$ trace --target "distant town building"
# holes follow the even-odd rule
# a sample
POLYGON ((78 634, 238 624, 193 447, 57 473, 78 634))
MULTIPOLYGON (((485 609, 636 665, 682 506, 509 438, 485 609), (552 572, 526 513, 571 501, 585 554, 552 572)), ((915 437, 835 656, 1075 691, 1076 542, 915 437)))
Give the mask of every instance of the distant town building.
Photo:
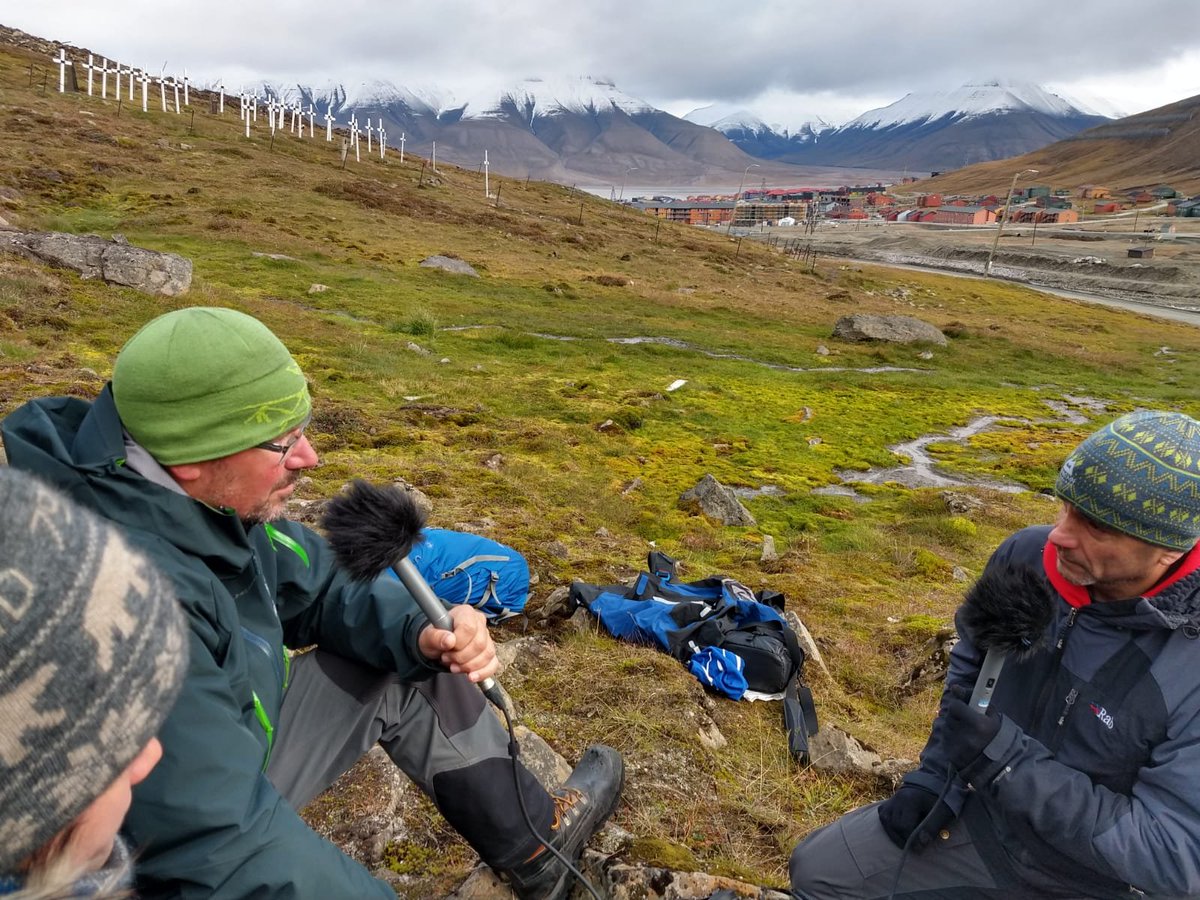
POLYGON ((1128 258, 1152 258, 1154 255, 1154 247, 1133 247, 1128 249, 1127 254, 1128 258))

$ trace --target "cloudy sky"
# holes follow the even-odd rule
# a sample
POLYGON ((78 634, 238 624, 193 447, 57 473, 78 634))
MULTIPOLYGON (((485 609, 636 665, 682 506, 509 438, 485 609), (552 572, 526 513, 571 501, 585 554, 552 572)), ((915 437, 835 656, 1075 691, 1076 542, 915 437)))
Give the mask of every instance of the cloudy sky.
POLYGON ((223 79, 229 89, 263 82, 355 85, 380 79, 420 90, 435 86, 462 98, 511 87, 524 78, 587 75, 610 79, 623 91, 678 116, 708 104, 747 109, 788 128, 819 116, 835 125, 915 91, 952 89, 965 83, 996 78, 1036 82, 1078 99, 1132 113, 1200 94, 1200 2, 1196 0, 818 0, 686 0, 592 0, 588 4, 548 0, 318 0, 163 2, 159 0, 0 0, 1 23, 156 71, 164 65, 203 83, 223 79))

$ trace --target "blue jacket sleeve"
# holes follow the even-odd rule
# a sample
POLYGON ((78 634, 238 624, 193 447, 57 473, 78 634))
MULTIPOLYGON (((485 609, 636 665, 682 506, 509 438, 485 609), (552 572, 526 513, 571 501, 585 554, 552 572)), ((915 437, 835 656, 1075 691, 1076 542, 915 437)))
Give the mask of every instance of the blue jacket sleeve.
POLYGON ((353 582, 337 563, 329 544, 314 531, 293 522, 276 523, 275 529, 292 540, 303 550, 303 554, 279 548, 260 557, 274 560, 278 609, 287 645, 296 648, 313 645, 375 668, 398 673, 404 680, 421 680, 445 669, 438 662, 428 660, 418 651, 417 636, 429 623, 408 591, 396 578, 384 575, 370 582, 353 582))
POLYGON ((191 663, 182 694, 160 732, 166 755, 147 779, 134 789, 134 801, 125 826, 137 848, 138 896, 230 900, 252 896, 317 900, 395 897, 394 892, 334 846, 314 833, 279 795, 261 771, 263 748, 243 726, 243 715, 231 693, 227 677, 216 664, 211 650, 193 627, 190 637, 191 663))

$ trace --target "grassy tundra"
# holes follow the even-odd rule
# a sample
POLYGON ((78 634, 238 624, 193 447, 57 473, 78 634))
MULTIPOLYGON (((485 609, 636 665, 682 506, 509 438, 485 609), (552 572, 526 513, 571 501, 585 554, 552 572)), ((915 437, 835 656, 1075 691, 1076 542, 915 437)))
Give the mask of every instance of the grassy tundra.
MULTIPOLYGON (((1197 414, 1200 330, 1050 297, 1014 286, 820 261, 813 272, 761 246, 655 220, 558 186, 491 178, 496 196, 485 198, 482 174, 395 155, 342 164, 333 144, 268 134, 262 121, 248 141, 236 115, 146 113, 79 94, 40 90, 44 57, 0 47, 0 214, 20 228, 123 234, 136 245, 184 254, 196 264, 193 288, 180 299, 152 298, 0 255, 0 416, 32 396, 66 392, 90 397, 104 384, 120 344, 151 316, 179 305, 228 305, 260 317, 286 341, 310 378, 317 412, 309 432, 323 459, 303 497, 328 497, 352 476, 407 479, 434 500, 432 524, 483 531, 524 551, 539 579, 530 608, 571 579, 614 582, 640 568, 650 543, 680 559, 691 578, 719 572, 782 591, 818 641, 831 675, 808 668, 821 715, 888 755, 915 758, 935 707, 935 690, 900 688, 929 636, 948 623, 965 585, 1005 533, 1054 515, 1044 491, 1065 451, 1094 426, 1070 422, 1046 402, 1092 397, 1108 406, 1096 421, 1139 407, 1169 406, 1197 414), (895 465, 890 445, 964 425, 983 414, 1000 417, 997 425, 964 442, 938 441, 930 449, 950 473, 1025 485, 1024 494, 965 488, 983 503, 965 514, 948 511, 942 489, 860 486, 863 501, 812 492, 840 482, 837 471, 895 465), (944 330, 947 348, 845 344, 829 338, 835 319, 850 312, 915 315, 944 330), (707 472, 731 486, 779 488, 747 502, 758 527, 722 527, 678 507, 677 498, 707 472), (420 267, 430 254, 456 255, 480 270, 477 280, 420 267), (780 559, 760 563, 763 535, 774 537, 780 559)), ((631 775, 616 822, 634 836, 628 857, 782 886, 787 852, 801 834, 883 791, 879 783, 800 770, 788 758, 776 703, 738 704, 708 697, 680 665, 653 650, 617 644, 596 630, 537 620, 527 628, 547 646, 509 685, 529 724, 570 759, 591 741, 605 740, 626 753, 631 775), (728 740, 723 750, 706 749, 697 734, 712 722, 728 740)), ((472 856, 417 804, 410 829, 387 850, 390 863, 413 877, 413 897, 445 889, 462 875, 472 856)))

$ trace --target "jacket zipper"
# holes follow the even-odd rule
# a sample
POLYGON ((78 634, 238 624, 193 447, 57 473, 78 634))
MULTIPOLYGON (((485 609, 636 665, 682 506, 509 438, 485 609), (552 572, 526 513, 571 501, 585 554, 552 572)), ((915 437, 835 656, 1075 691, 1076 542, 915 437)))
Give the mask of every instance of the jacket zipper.
MULTIPOLYGON (((289 662, 284 649, 280 648, 283 658, 283 668, 281 672, 279 662, 270 643, 263 637, 242 626, 241 631, 247 642, 266 654, 270 660, 281 685, 281 689, 285 688, 288 676, 289 662)), ((267 742, 267 748, 261 770, 265 772, 272 753, 275 729, 256 691, 252 690, 253 707, 256 719, 263 729, 267 742)))
MULTIPOLYGON (((1062 660, 1065 653, 1065 646, 1078 615, 1078 607, 1072 607, 1055 643, 1054 650, 1053 666, 1044 683, 1035 708, 1033 721, 1037 722, 1041 720, 1042 715, 1048 704, 1062 664, 1062 660)), ((1058 724, 1061 726, 1074 701, 1072 697, 1060 717, 1058 724)), ((1076 693, 1072 688, 1072 693, 1076 693)))

